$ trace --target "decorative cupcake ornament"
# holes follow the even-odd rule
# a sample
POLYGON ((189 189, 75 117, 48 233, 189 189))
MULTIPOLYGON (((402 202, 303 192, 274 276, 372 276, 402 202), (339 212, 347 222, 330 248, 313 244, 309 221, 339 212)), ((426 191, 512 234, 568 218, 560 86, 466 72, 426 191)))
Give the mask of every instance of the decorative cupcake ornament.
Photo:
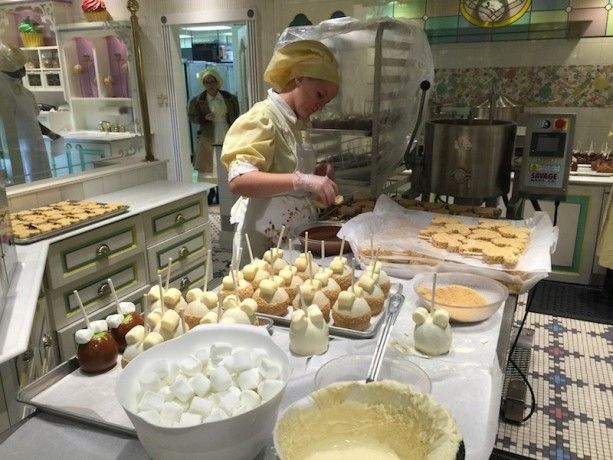
POLYGON ((106 8, 105 2, 101 0, 83 0, 81 7, 85 17, 87 21, 91 22, 104 21, 108 21, 112 19, 106 8))
POLYGON ((39 47, 43 46, 43 32, 42 28, 39 23, 31 19, 29 15, 19 23, 18 30, 23 43, 23 46, 27 48, 39 47))

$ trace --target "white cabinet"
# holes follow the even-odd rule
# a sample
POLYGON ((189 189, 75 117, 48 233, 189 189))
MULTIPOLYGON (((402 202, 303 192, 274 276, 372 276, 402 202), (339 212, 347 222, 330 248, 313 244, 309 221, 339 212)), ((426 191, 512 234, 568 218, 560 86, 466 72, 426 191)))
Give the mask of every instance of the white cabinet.
POLYGON ((24 86, 33 92, 42 91, 53 91, 64 92, 63 83, 62 70, 60 66, 58 46, 44 46, 33 48, 20 48, 26 57, 26 75, 23 80, 24 86))

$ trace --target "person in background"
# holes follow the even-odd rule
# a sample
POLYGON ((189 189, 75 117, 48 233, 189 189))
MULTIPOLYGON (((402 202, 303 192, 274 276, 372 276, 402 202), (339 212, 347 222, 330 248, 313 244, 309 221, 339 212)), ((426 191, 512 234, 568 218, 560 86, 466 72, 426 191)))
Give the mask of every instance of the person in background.
POLYGON ((283 224, 287 229, 286 236, 295 236, 297 227, 317 220, 317 212, 310 199, 312 193, 325 205, 332 204, 337 193, 337 186, 333 180, 333 169, 329 163, 316 164, 315 153, 304 132, 311 115, 320 110, 337 95, 339 87, 339 77, 337 63, 331 51, 321 42, 310 40, 292 42, 276 50, 264 74, 264 80, 271 84, 267 99, 256 104, 233 124, 226 136, 223 146, 221 160, 228 170, 229 191, 240 196, 232 209, 230 222, 237 223, 234 242, 234 250, 241 245, 242 234, 249 234, 254 253, 259 256, 275 243, 283 224))
MULTIPOLYGON (((222 89, 223 79, 216 70, 211 68, 204 71, 200 77, 202 83, 205 89, 202 93, 191 100, 188 109, 188 117, 191 122, 199 125, 198 135, 197 150, 194 160, 194 168, 201 173, 213 173, 214 160, 213 145, 222 145, 227 131, 240 114, 239 104, 236 96, 222 89)), ((209 204, 216 200, 217 192, 213 188, 209 196, 209 204)))
POLYGON ((47 153, 42 136, 45 135, 56 141, 60 136, 38 122, 37 118, 39 111, 36 101, 32 93, 22 85, 22 79, 25 75, 25 57, 21 50, 11 45, 0 43, 0 137, 2 141, 1 150, 7 152, 10 160, 13 183, 23 183, 51 177, 51 169, 47 153))

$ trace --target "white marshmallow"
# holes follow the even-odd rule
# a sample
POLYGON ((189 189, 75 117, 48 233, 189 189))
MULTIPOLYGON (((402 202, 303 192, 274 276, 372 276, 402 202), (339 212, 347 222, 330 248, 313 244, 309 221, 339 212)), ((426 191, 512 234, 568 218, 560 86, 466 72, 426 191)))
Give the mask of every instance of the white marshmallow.
POLYGON ((194 353, 195 357, 200 360, 203 364, 204 365, 208 362, 210 354, 210 348, 204 348, 199 350, 194 353))
POLYGON ((180 374, 180 368, 178 363, 171 360, 168 364, 168 374, 165 379, 165 382, 169 385, 171 385, 176 379, 180 374))
POLYGON ((219 364, 219 366, 224 367, 225 367, 231 375, 233 373, 234 365, 233 356, 226 356, 219 364))
MULTIPOLYGON (((221 395, 220 394, 221 398, 219 406, 222 409, 228 414, 233 414, 240 405, 240 391, 238 394, 234 391, 227 391, 221 395)), ((235 386, 231 388, 236 388, 235 386)))
POLYGON ((263 358, 267 356, 268 354, 264 349, 260 348, 255 348, 251 350, 251 356, 253 367, 260 366, 261 363, 263 358))
POLYGON ((138 404, 138 409, 141 411, 151 410, 160 411, 164 402, 164 397, 157 392, 147 390, 143 395, 141 399, 138 404))
POLYGON ((233 370, 235 372, 241 372, 248 369, 254 367, 252 363, 251 354, 249 350, 244 348, 237 348, 232 352, 233 370))
POLYGON ((203 417, 208 417, 213 409, 215 404, 209 400, 198 396, 194 396, 189 407, 190 412, 199 414, 203 417))
POLYGON ((136 414, 146 421, 151 424, 158 425, 160 424, 160 415, 158 411, 156 410, 149 410, 145 411, 141 411, 136 414))
POLYGON ((150 328, 154 328, 158 326, 160 324, 162 316, 161 308, 154 308, 152 307, 151 311, 145 318, 145 322, 150 328))
POLYGON ((150 332, 145 338, 143 342, 143 346, 144 350, 146 350, 158 344, 163 342, 164 340, 163 336, 157 332, 150 332))
POLYGON ((262 381, 258 386, 258 392, 261 397, 263 401, 267 401, 271 399, 283 389, 284 383, 283 381, 274 379, 268 379, 262 381))
POLYGON ((261 398, 255 391, 249 390, 243 390, 240 395, 240 402, 242 406, 248 407, 248 410, 255 408, 261 404, 261 398))
POLYGON ((281 374, 281 368, 278 364, 267 358, 263 358, 261 362, 260 367, 260 372, 262 376, 266 379, 278 379, 281 374))
POLYGON ((257 387, 261 380, 260 374, 260 370, 257 368, 253 368, 240 373, 237 380, 239 387, 243 390, 249 390, 257 388, 257 387))
POLYGON ((158 375, 152 372, 145 372, 140 376, 139 381, 142 389, 145 391, 149 390, 150 391, 156 392, 163 386, 161 381, 158 375))
POLYGON ((201 298, 204 293, 200 288, 193 288, 188 291, 185 297, 186 302, 189 303, 197 301, 200 301, 201 298))
POLYGON ((182 414, 178 423, 178 426, 184 427, 198 425, 202 423, 202 415, 187 412, 182 414))
POLYGON ((171 386, 170 384, 170 391, 174 394, 176 398, 183 402, 186 402, 193 397, 194 391, 188 380, 184 377, 180 375, 175 380, 171 386))
POLYGON ((178 422, 183 412, 183 408, 175 402, 165 402, 162 406, 160 413, 160 422, 165 425, 172 425, 173 422, 178 422))
POLYGON ((77 344, 86 344, 92 339, 94 335, 94 331, 88 328, 86 329, 80 329, 75 332, 75 340, 77 344))
POLYGON ((211 372, 210 377, 211 385, 215 391, 220 392, 227 390, 231 386, 232 382, 232 378, 228 370, 224 367, 217 367, 211 372))
POLYGON ((161 322, 161 330, 174 333, 179 325, 180 318, 177 312, 173 310, 167 310, 162 317, 161 322))
POLYGON ((126 344, 130 345, 138 343, 143 342, 145 335, 145 329, 142 325, 138 325, 131 328, 125 336, 126 344))
POLYGON ((168 375, 169 372, 168 367, 168 362, 163 359, 159 359, 150 364, 146 369, 146 371, 152 372, 156 374, 161 379, 165 379, 168 375))
POLYGON ((228 418, 228 416, 224 410, 220 408, 214 408, 209 415, 204 421, 205 422, 212 422, 222 420, 228 418))
POLYGON ((136 310, 135 304, 131 302, 119 302, 117 309, 118 314, 126 315, 130 313, 135 312, 136 310))
POLYGON ((181 360, 179 365, 181 371, 185 374, 189 376, 193 376, 197 374, 201 371, 202 367, 202 362, 192 355, 189 355, 181 360))
POLYGON ((168 385, 162 386, 158 392, 162 397, 163 397, 165 402, 170 401, 174 399, 174 395, 170 389, 171 388, 168 385))
POLYGON ((143 344, 141 343, 134 343, 136 344, 131 344, 127 345, 127 346, 123 353, 123 360, 129 363, 132 360, 143 351, 143 344))
POLYGON ((91 321, 90 323, 90 327, 93 331, 95 333, 103 332, 107 332, 108 330, 108 326, 106 320, 97 320, 95 321, 91 321))
POLYGON ((232 352, 232 346, 230 343, 222 342, 217 342, 212 344, 210 350, 210 355, 209 359, 217 366, 225 357, 229 356, 232 352))
POLYGON ((108 328, 113 329, 117 328, 123 321, 123 314, 112 314, 107 317, 106 320, 108 328))
POLYGON ((201 374, 197 374, 189 380, 190 384, 193 389, 195 394, 202 397, 206 395, 210 389, 211 383, 209 379, 205 376, 201 374))

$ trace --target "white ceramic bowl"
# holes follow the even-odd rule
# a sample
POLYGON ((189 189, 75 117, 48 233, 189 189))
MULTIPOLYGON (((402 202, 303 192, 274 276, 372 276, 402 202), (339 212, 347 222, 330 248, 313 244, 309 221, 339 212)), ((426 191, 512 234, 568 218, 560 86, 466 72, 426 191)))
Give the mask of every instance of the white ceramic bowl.
POLYGON ((337 458, 355 459, 359 453, 361 458, 423 458, 441 460, 455 460, 460 447, 462 437, 455 421, 448 411, 427 394, 413 392, 409 387, 393 381, 368 383, 360 382, 339 382, 319 390, 292 404, 280 415, 273 433, 274 445, 280 459, 310 458, 312 454, 335 453, 337 458), (382 457, 385 451, 389 456, 382 457))
MULTIPOLYGON (((368 372, 372 358, 372 355, 351 354, 338 357, 327 362, 319 368, 315 376, 315 389, 321 389, 333 383, 343 381, 364 381, 368 372)), ((381 364, 378 380, 393 380, 411 387, 414 391, 422 393, 430 393, 431 389, 431 382, 426 372, 417 365, 407 360, 401 360, 385 357, 381 364)))
POLYGON ((137 356, 120 374, 116 387, 116 396, 135 428, 139 439, 150 457, 157 459, 222 459, 226 460, 254 458, 266 444, 275 424, 279 407, 285 388, 274 397, 251 411, 222 420, 188 427, 163 427, 149 423, 135 413, 139 377, 151 363, 161 359, 178 362, 187 355, 215 342, 227 342, 235 346, 250 348, 260 347, 266 350, 270 358, 282 366, 282 379, 286 384, 290 373, 289 359, 283 350, 274 343, 264 328, 254 327, 247 325, 226 325, 212 324, 199 326, 180 337, 156 346, 137 356))
MULTIPOLYGON (((460 322, 473 322, 482 321, 493 315, 508 297, 508 289, 499 282, 490 278, 479 275, 464 273, 450 272, 448 273, 438 273, 436 287, 451 285, 461 285, 476 290, 487 299, 487 304, 482 306, 460 305, 446 305, 437 301, 435 295, 435 309, 442 308, 447 310, 452 320, 460 322)), ((431 299, 424 296, 418 291, 420 287, 432 288, 434 273, 420 273, 414 278, 413 287, 422 305, 429 310, 431 309, 431 299)))

